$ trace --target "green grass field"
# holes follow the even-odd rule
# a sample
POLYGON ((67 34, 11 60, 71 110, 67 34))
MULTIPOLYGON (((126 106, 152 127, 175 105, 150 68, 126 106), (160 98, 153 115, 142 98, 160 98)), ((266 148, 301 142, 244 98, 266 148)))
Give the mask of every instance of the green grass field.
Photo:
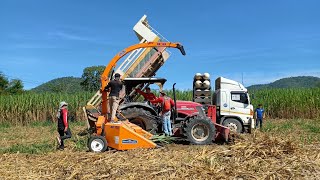
MULTIPOLYGON (((51 121, 55 121, 58 105, 60 101, 65 101, 69 103, 69 119, 76 121, 80 121, 84 120, 84 116, 82 108, 87 102, 92 97, 93 93, 84 92, 80 93, 71 94, 65 93, 29 93, 18 95, 0 95, 0 123, 8 123, 16 125, 24 125, 36 122, 40 122, 46 120, 51 121)), ((287 119, 294 118, 309 119, 320 118, 320 88, 313 88, 308 89, 266 89, 249 92, 253 94, 255 98, 251 101, 255 107, 261 103, 266 110, 267 117, 272 119, 279 118, 287 119)), ((178 100, 192 100, 192 91, 180 91, 178 90, 176 94, 178 100)), ((172 91, 168 91, 169 96, 173 97, 172 91)))

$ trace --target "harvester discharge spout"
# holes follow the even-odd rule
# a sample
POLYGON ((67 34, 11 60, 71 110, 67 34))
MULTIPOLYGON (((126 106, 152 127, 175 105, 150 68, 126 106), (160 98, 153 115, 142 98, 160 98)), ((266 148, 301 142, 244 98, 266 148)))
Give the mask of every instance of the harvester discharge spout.
POLYGON ((183 45, 179 44, 177 44, 177 47, 180 51, 182 55, 186 55, 186 53, 184 49, 183 45))

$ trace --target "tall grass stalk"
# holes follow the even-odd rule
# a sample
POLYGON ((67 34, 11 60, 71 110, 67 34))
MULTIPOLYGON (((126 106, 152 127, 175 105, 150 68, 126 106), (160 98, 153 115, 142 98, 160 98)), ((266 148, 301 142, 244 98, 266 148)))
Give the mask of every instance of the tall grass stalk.
MULTIPOLYGON (((4 124, 9 123, 13 125, 24 125, 42 121, 56 121, 56 114, 58 107, 60 101, 65 101, 69 103, 69 117, 71 120, 78 121, 84 120, 84 116, 82 108, 87 102, 92 97, 93 93, 85 92, 71 94, 69 93, 28 93, 17 95, 0 95, 0 124, 4 124)), ((307 118, 309 119, 320 118, 320 88, 315 88, 311 89, 270 89, 256 90, 249 93, 253 93, 255 97, 252 101, 255 108, 259 104, 263 104, 268 118, 307 118)), ((178 100, 183 100, 192 101, 192 90, 186 91, 176 90, 176 96, 178 100)), ((171 97, 173 97, 173 91, 167 91, 167 94, 171 97)))

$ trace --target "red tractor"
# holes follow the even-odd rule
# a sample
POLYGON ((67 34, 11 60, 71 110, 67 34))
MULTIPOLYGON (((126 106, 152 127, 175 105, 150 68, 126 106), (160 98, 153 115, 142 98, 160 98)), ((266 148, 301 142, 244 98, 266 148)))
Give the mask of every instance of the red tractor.
MULTIPOLYGON (((216 123, 216 115, 215 106, 207 106, 207 115, 205 112, 202 104, 190 101, 184 101, 176 100, 174 83, 173 90, 175 106, 172 118, 174 136, 182 137, 192 144, 197 144, 201 145, 205 144, 209 144, 218 139, 228 141, 229 133, 230 132, 228 128, 216 123)), ((126 86, 126 94, 124 100, 119 108, 121 112, 129 121, 138 125, 144 129, 154 134, 162 132, 161 127, 162 124, 161 119, 158 115, 161 110, 161 106, 155 106, 147 102, 138 102, 138 96, 134 89, 137 87, 141 87, 143 89, 147 87, 151 84, 158 84, 161 90, 167 79, 159 78, 125 78, 124 82, 126 86)))

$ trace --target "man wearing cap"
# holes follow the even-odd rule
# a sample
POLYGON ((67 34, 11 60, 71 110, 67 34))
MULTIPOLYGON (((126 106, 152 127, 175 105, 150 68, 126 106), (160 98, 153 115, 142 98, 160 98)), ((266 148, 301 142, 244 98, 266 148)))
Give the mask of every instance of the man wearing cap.
POLYGON ((57 114, 58 120, 58 132, 60 136, 58 137, 57 138, 59 146, 58 149, 63 150, 64 148, 64 140, 72 137, 71 132, 68 123, 68 111, 67 107, 68 105, 66 102, 62 101, 59 105, 59 110, 57 114))
POLYGON ((109 104, 111 116, 110 122, 115 122, 116 111, 117 111, 119 105, 120 97, 119 99, 119 94, 123 87, 123 83, 120 80, 120 74, 118 73, 116 73, 114 77, 115 77, 115 79, 110 81, 106 87, 105 90, 109 92, 109 104))
POLYGON ((161 97, 155 99, 150 101, 152 103, 161 103, 162 105, 162 112, 160 113, 162 118, 163 128, 164 133, 167 135, 172 136, 172 130, 170 116, 171 118, 171 110, 174 106, 174 102, 171 98, 167 96, 165 92, 160 92, 161 96, 161 97))

